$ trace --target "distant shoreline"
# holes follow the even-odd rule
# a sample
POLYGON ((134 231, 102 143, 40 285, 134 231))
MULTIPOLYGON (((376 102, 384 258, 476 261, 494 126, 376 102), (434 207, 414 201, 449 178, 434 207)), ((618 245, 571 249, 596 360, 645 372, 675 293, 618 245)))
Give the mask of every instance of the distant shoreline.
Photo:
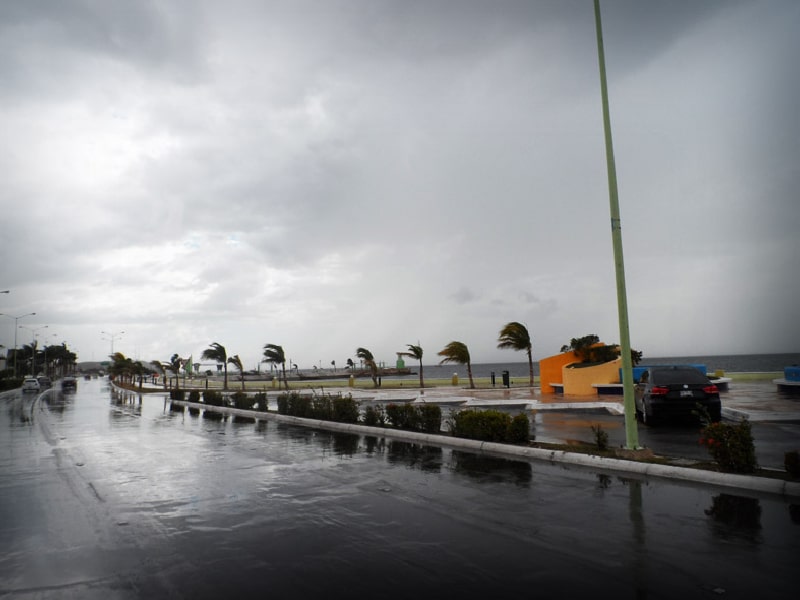
MULTIPOLYGON (((417 377, 383 378, 381 387, 375 388, 370 377, 355 379, 354 386, 349 387, 349 377, 345 375, 337 379, 315 380, 307 380, 289 379, 289 391, 318 390, 327 388, 368 390, 409 389, 419 389, 419 381, 417 377)), ((766 372, 734 372, 724 374, 734 382, 770 382, 776 378, 782 377, 783 372, 770 371, 766 372)), ((275 385, 270 379, 245 379, 245 392, 267 392, 278 393, 286 391, 282 382, 275 381, 275 385)), ((486 390, 505 390, 498 377, 493 387, 490 377, 473 377, 477 389, 486 390)), ((180 389, 185 391, 206 389, 206 378, 195 378, 180 382, 180 389)), ((425 389, 431 388, 452 387, 452 378, 425 377, 425 389)), ((529 388, 527 377, 511 377, 511 389, 529 388)), ((147 393, 165 392, 163 385, 145 384, 140 392, 147 393)), ((215 376, 208 379, 209 389, 222 390, 223 378, 215 376)), ((241 391, 241 381, 229 377, 228 392, 241 391)), ((469 379, 458 376, 457 389, 468 389, 469 379)), ((134 392, 140 391, 137 386, 132 387, 116 385, 134 392)), ((534 387, 538 389, 540 382, 537 375, 534 379, 534 387)))

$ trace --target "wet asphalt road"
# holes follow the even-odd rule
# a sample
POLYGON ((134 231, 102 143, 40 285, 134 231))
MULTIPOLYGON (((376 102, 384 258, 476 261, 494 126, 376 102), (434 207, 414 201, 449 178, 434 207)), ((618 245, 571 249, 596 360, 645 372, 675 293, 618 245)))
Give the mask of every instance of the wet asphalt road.
POLYGON ((723 494, 712 488, 612 477, 584 470, 479 457, 456 451, 265 423, 215 421, 168 410, 162 396, 128 397, 111 393, 104 381, 80 382, 77 394, 33 405, 32 398, 4 393, 0 404, 0 598, 244 598, 268 595, 274 598, 435 598, 459 595, 466 598, 501 598, 540 594, 588 594, 622 598, 794 598, 800 579, 795 566, 800 552, 800 510, 779 498, 723 494))

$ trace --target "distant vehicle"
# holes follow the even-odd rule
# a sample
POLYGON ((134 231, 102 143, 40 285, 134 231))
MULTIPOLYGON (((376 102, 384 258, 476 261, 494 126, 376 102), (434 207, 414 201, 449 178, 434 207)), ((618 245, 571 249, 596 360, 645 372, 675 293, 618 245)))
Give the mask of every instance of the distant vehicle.
POLYGON ((40 384, 36 378, 27 378, 23 380, 22 388, 22 392, 40 392, 40 384))
POLYGON ((694 366, 650 366, 642 374, 634 390, 635 398, 636 418, 649 425, 670 418, 698 418, 704 410, 713 423, 721 420, 721 404, 718 387, 710 381, 708 377, 694 366))
POLYGON ((52 387, 52 382, 50 378, 45 376, 41 376, 37 378, 41 389, 44 389, 52 387))
POLYGON ((63 378, 61 382, 61 388, 63 392, 76 391, 77 389, 77 380, 73 377, 68 376, 63 378))

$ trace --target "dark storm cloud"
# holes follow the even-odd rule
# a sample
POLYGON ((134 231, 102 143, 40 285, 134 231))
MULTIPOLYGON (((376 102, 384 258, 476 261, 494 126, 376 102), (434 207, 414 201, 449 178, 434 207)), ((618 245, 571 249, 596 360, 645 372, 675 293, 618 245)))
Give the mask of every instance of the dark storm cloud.
MULTIPOLYGON (((615 341, 617 336, 593 6, 591 1, 339 2, 8 2, 0 4, 0 123, 9 142, 0 152, 3 240, 25 251, 3 270, 0 288, 14 287, 20 313, 55 283, 73 306, 87 306, 87 329, 96 330, 98 320, 153 325, 141 334, 148 344, 169 328, 172 344, 226 337, 242 356, 258 352, 266 337, 317 357, 372 341, 374 352, 394 354, 399 338, 420 339, 431 348, 463 335, 474 353, 493 351, 498 327, 511 319, 528 322, 543 355, 587 331, 615 341)), ((635 346, 681 353, 712 312, 716 321, 740 324, 735 333, 703 352, 728 352, 746 337, 753 346, 742 351, 785 349, 786 339, 757 340, 789 307, 797 286, 767 275, 763 265, 786 271, 798 255, 796 198, 798 141, 797 4, 792 2, 644 2, 602 1, 605 43, 635 346), (646 282, 655 269, 669 282, 669 293, 654 294, 646 282), (749 283, 734 300, 719 292, 733 281, 749 283)), ((49 301, 51 314, 67 313, 49 301)))

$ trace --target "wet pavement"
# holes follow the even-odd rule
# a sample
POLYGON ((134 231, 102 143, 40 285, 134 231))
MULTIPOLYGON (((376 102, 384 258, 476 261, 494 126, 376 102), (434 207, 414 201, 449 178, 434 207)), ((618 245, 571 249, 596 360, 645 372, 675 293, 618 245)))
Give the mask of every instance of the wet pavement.
MULTIPOLYGON (((103 380, 81 381, 77 394, 38 402, 14 392, 0 397, 0 598, 244 598, 268 595, 275 598, 438 598, 444 595, 491 598, 554 593, 640 598, 794 597, 799 582, 795 559, 800 553, 800 508, 779 498, 752 494, 734 495, 707 487, 611 476, 582 469, 483 457, 458 451, 363 436, 318 431, 270 422, 219 421, 170 411, 162 395, 114 394, 103 380)), ((542 418, 541 435, 562 427, 542 418)))

